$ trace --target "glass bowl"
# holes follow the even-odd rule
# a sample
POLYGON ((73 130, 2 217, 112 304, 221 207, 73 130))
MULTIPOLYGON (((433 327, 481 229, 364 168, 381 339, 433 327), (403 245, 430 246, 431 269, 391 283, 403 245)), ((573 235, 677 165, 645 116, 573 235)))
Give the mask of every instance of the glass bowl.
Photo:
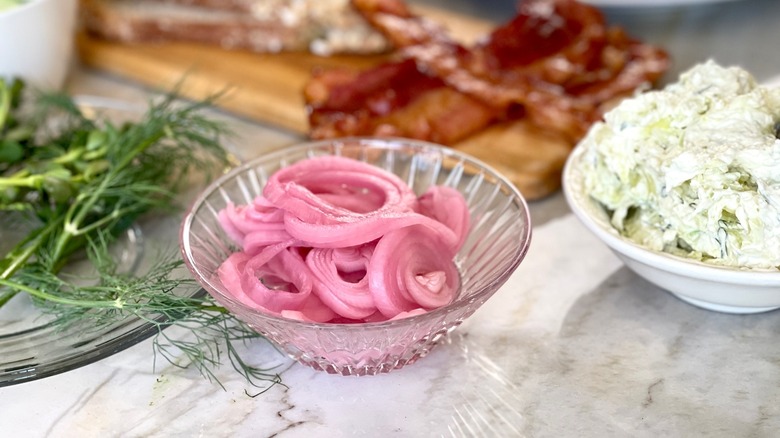
POLYGON ((506 281, 525 257, 531 241, 531 222, 526 202, 520 193, 508 180, 477 160, 450 148, 418 141, 401 139, 349 138, 300 144, 263 155, 233 170, 212 184, 196 199, 181 225, 180 244, 185 263, 202 286, 222 305, 255 330, 276 344, 291 358, 315 369, 341 375, 373 375, 401 368, 427 355, 444 336, 459 325, 490 298, 506 281), (218 224, 218 212, 229 203, 247 204, 260 194, 266 181, 275 171, 303 159, 326 155, 339 155, 367 162, 398 175, 419 195, 432 185, 447 185, 460 191, 466 199, 471 217, 471 226, 467 239, 454 259, 461 276, 461 286, 455 299, 448 305, 419 315, 383 322, 347 324, 302 322, 257 311, 232 298, 215 273, 222 262, 237 249, 218 224))

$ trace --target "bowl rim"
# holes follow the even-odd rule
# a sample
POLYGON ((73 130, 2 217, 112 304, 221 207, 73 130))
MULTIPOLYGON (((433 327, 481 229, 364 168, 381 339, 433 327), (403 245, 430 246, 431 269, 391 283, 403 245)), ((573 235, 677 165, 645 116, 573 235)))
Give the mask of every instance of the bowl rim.
POLYGON ((755 268, 745 268, 712 264, 650 249, 635 242, 620 234, 605 217, 595 217, 592 213, 601 206, 596 205, 597 201, 584 193, 582 189, 584 175, 579 167, 587 148, 580 143, 574 149, 566 161, 562 175, 562 190, 570 208, 580 222, 613 250, 640 263, 683 276, 713 281, 744 285, 769 286, 780 285, 780 270, 755 268))
POLYGON ((204 188, 187 209, 180 226, 179 236, 180 250, 185 265, 201 286, 211 294, 216 294, 234 304, 247 309, 246 305, 212 288, 208 281, 201 281, 204 277, 189 256, 191 244, 189 236, 194 218, 194 212, 200 209, 205 200, 229 180, 262 162, 266 162, 291 153, 329 147, 338 149, 339 144, 355 143, 359 145, 381 145, 386 148, 397 150, 411 146, 475 165, 495 178, 497 182, 511 192, 512 197, 520 204, 522 217, 520 219, 526 224, 524 234, 517 237, 521 245, 515 252, 509 265, 501 274, 487 283, 467 299, 462 299, 460 292, 454 301, 444 306, 415 315, 385 321, 356 323, 323 323, 297 320, 255 310, 252 311, 258 316, 279 323, 292 323, 300 327, 323 330, 353 330, 376 329, 413 324, 424 320, 435 319, 467 306, 483 297, 493 295, 500 287, 492 289, 496 283, 504 284, 515 271, 529 251, 532 238, 532 223, 527 201, 517 187, 492 167, 472 156, 449 147, 421 140, 395 137, 351 136, 321 140, 306 140, 287 145, 261 154, 231 169, 204 188))

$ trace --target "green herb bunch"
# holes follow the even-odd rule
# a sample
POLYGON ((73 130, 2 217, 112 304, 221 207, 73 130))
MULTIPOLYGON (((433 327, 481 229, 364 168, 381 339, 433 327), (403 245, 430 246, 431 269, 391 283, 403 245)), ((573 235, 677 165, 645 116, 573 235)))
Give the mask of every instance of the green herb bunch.
POLYGON ((222 125, 201 114, 210 101, 178 105, 174 94, 150 105, 140 120, 116 124, 110 120, 86 117, 70 97, 58 94, 26 94, 23 82, 0 80, 0 214, 32 224, 32 229, 0 257, 0 308, 17 294, 24 293, 61 328, 71 328, 75 325, 97 329, 115 324, 127 318, 140 318, 156 326, 155 351, 176 365, 181 354, 206 377, 215 378, 214 371, 224 357, 253 384, 259 379, 279 383, 278 375, 249 365, 239 355, 234 343, 259 336, 200 291, 195 282, 180 272, 181 260, 177 257, 168 257, 143 274, 123 272, 110 251, 111 245, 140 218, 176 207, 177 193, 191 184, 195 175, 214 175, 228 167, 228 158, 221 142, 228 133, 222 125), (63 270, 75 257, 87 259, 94 268, 94 276, 69 275, 63 270), (168 336, 162 329, 174 325, 186 328, 189 333, 183 340, 168 336))

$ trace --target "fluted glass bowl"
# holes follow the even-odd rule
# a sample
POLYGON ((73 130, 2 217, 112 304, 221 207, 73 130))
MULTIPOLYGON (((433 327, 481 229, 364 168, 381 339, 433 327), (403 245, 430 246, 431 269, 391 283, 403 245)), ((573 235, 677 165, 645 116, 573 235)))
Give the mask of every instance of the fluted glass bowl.
POLYGON ((482 163, 453 149, 413 140, 355 138, 308 143, 289 147, 259 157, 233 170, 207 188, 196 200, 182 223, 180 239, 184 261, 195 277, 216 300, 257 331, 275 343, 291 358, 318 370, 341 375, 371 375, 391 371, 412 363, 429 353, 441 338, 459 325, 490 298, 505 282, 522 261, 530 246, 531 226, 526 200, 509 181, 482 163), (461 287, 455 300, 448 305, 420 315, 385 322, 350 324, 313 323, 283 318, 254 310, 232 298, 216 275, 218 267, 232 253, 238 250, 219 225, 217 213, 229 203, 247 204, 260 194, 266 181, 275 171, 301 160, 322 155, 340 155, 370 163, 400 176, 419 195, 432 185, 446 185, 457 189, 465 196, 471 215, 471 227, 467 240, 454 259, 461 275, 461 287))

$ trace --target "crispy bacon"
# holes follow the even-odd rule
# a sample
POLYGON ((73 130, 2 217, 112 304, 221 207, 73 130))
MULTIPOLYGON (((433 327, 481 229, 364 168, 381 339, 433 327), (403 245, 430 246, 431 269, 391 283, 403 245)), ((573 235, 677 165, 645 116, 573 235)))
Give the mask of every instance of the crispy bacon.
POLYGON ((520 3, 517 15, 509 22, 493 31, 483 42, 468 48, 455 41, 439 26, 423 17, 413 15, 402 0, 353 0, 353 4, 373 26, 385 34, 397 47, 400 60, 360 73, 324 72, 315 75, 308 87, 306 96, 310 111, 313 138, 363 134, 400 135, 452 144, 496 121, 525 116, 539 126, 562 133, 575 142, 584 134, 591 124, 601 118, 607 105, 660 77, 668 67, 668 56, 662 49, 632 39, 621 29, 608 27, 598 9, 570 0, 527 0, 520 3))
POLYGON ((423 74, 418 69, 414 60, 409 59, 396 62, 390 62, 362 72, 332 69, 315 72, 303 92, 310 109, 311 138, 330 138, 347 135, 369 135, 409 137, 445 144, 451 144, 482 129, 502 114, 500 110, 447 86, 441 79, 423 74))

